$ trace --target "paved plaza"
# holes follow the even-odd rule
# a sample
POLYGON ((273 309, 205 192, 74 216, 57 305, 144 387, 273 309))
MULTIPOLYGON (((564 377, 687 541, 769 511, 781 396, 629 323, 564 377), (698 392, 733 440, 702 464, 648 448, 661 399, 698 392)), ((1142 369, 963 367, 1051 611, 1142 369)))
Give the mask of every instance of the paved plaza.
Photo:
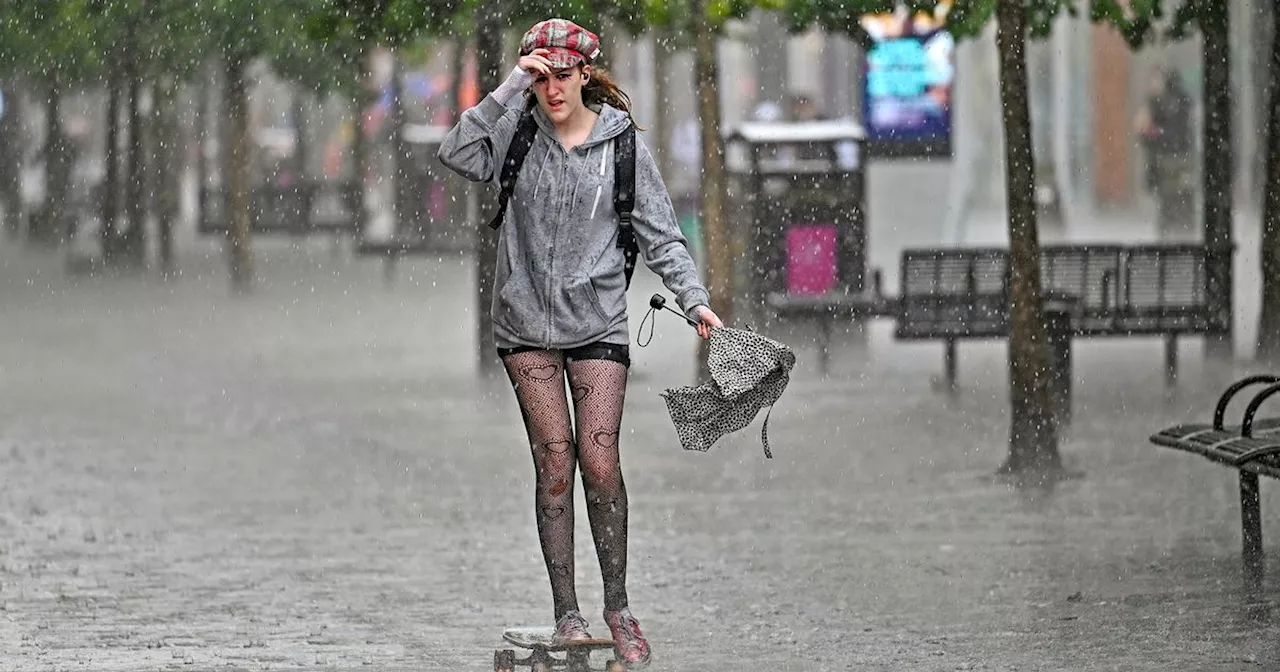
MULTIPOLYGON (((258 246, 259 287, 251 297, 229 296, 222 259, 210 243, 184 246, 179 279, 66 277, 59 257, 0 248, 0 670, 388 670, 488 670, 503 626, 547 623, 551 601, 534 529, 531 461, 507 381, 475 376, 472 261, 466 255, 407 260, 387 286, 379 262, 332 253, 325 245, 264 241, 258 246)), ((636 347, 621 446, 631 508, 629 596, 655 650, 654 670, 1280 670, 1280 567, 1280 517, 1273 482, 1263 486, 1267 594, 1250 604, 1241 593, 1238 493, 1235 475, 1200 458, 1155 447, 1146 438, 1161 426, 1205 416, 1222 385, 1251 368, 1208 369, 1197 338, 1183 344, 1178 394, 1163 394, 1159 339, 1090 341, 1077 344, 1075 420, 1062 445, 1065 460, 1085 476, 1039 493, 1015 490, 990 478, 1006 451, 1008 403, 1003 343, 973 343, 960 347, 960 396, 950 401, 931 386, 941 367, 941 344, 893 342, 890 323, 875 323, 863 349, 841 347, 830 378, 819 377, 808 331, 788 335, 800 358, 792 385, 770 417, 773 460, 763 459, 758 422, 704 454, 682 451, 658 392, 694 380, 695 335, 668 315, 647 348, 636 347)), ((601 585, 585 515, 578 516, 578 572, 583 611, 599 633, 601 585)), ((633 336, 658 281, 642 268, 631 291, 633 336)), ((882 236, 872 251, 890 269, 897 254, 882 236)))

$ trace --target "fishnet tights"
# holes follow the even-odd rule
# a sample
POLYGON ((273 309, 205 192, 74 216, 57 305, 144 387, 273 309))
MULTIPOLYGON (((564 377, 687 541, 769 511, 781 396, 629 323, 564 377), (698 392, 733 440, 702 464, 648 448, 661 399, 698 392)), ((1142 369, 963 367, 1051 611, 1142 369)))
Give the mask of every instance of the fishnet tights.
POLYGON ((626 579, 627 541, 627 497, 620 466, 619 435, 628 369, 623 364, 608 360, 579 360, 566 362, 561 352, 531 351, 508 355, 503 361, 515 392, 531 447, 536 472, 535 507, 539 538, 550 581, 556 619, 569 610, 578 610, 574 572, 574 484, 577 466, 581 466, 589 521, 602 574, 605 610, 615 611, 627 606, 626 579), (569 418, 569 400, 565 388, 566 372, 573 402, 576 434, 569 418))

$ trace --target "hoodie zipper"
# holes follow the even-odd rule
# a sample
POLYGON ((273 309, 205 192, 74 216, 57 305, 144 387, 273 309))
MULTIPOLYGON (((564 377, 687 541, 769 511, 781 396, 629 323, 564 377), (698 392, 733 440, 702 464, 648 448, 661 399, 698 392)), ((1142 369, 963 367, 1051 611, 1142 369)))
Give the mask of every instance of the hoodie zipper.
MULTIPOLYGON (((558 238, 563 217, 563 200, 557 204, 555 225, 547 247, 548 264, 545 297, 545 311, 547 318, 547 323, 543 348, 550 349, 554 318, 553 311, 553 286, 555 274, 555 243, 558 238)), ((561 184, 567 178, 569 159, 569 155, 557 141, 555 141, 562 161, 561 172, 561 184)))
MULTIPOLYGON (((555 275, 555 242, 558 238, 564 217, 565 204, 563 200, 557 204, 557 213, 555 227, 547 247, 547 279, 545 285, 544 311, 547 317, 543 346, 546 350, 551 348, 551 337, 553 326, 553 302, 552 287, 555 275)), ((567 177, 572 152, 567 151, 559 141, 553 138, 553 145, 546 155, 542 169, 545 169, 545 163, 551 156, 551 152, 559 148, 559 154, 562 161, 561 172, 561 184, 567 177)), ((601 161, 601 175, 604 174, 608 155, 607 142, 601 161)), ((593 220, 603 186, 598 186, 596 198, 597 204, 593 204, 592 215, 593 220)), ((570 202, 576 197, 576 191, 581 178, 581 170, 571 195, 570 202)), ((584 159, 583 170, 590 170, 589 159, 584 159)), ((540 185, 541 169, 538 184, 540 185)))

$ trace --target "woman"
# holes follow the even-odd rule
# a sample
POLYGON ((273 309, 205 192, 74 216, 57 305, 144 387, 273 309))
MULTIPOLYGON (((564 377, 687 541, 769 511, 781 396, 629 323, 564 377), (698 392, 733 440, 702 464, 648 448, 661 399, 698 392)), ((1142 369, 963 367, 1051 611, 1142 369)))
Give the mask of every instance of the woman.
MULTIPOLYGON (((628 501, 620 466, 619 433, 630 359, 623 251, 616 244, 620 221, 613 207, 613 140, 633 122, 627 97, 593 61, 599 54, 598 36, 567 20, 552 19, 535 24, 522 38, 518 63, 502 85, 464 113, 442 143, 438 156, 444 164, 471 181, 496 183, 522 111, 529 110, 539 128, 513 190, 501 232, 491 314, 495 340, 522 414, 536 469, 535 517, 552 592, 557 638, 563 641, 591 638, 577 601, 574 578, 574 482, 580 464, 589 520, 604 583, 604 613, 619 658, 634 667, 648 663, 651 651, 628 605, 626 578, 628 501), (571 389, 575 422, 571 425, 565 379, 571 389)), ((709 295, 699 278, 652 155, 637 134, 635 157, 635 200, 632 225, 645 264, 659 276, 705 340, 722 321, 709 309, 709 295)))

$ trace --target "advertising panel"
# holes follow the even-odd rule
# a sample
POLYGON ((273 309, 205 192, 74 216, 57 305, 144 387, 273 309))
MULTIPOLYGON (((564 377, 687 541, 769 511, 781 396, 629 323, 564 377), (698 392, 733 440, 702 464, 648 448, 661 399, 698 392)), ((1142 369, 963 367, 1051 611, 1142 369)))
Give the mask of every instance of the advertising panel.
POLYGON ((893 13, 866 16, 859 22, 874 44, 867 52, 863 81, 863 117, 868 136, 867 150, 873 155, 914 157, 951 156, 952 98, 955 75, 955 38, 944 27, 951 2, 940 2, 933 13, 920 12, 912 15, 902 5, 893 13))

